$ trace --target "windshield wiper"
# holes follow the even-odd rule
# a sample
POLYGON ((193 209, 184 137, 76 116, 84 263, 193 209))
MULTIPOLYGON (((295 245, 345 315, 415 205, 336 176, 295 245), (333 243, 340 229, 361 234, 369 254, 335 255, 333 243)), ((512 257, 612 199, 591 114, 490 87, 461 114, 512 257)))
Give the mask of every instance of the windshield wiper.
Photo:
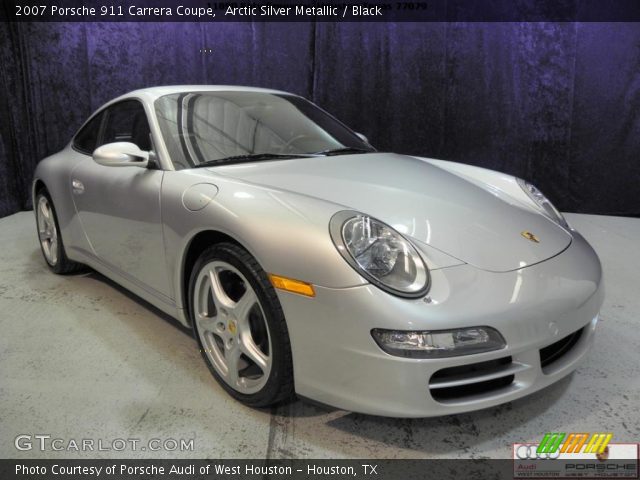
POLYGON ((278 159, 290 159, 311 156, 311 155, 302 153, 300 154, 285 154, 263 153, 255 153, 253 154, 238 155, 217 159, 215 159, 199 163, 194 167, 197 168, 206 167, 232 163, 248 162, 257 160, 278 159))
POLYGON ((341 147, 339 148, 329 149, 320 151, 313 154, 316 155, 335 155, 353 153, 370 153, 374 151, 370 149, 351 147, 341 147))
POLYGON ((369 153, 375 150, 352 147, 343 147, 324 150, 318 152, 310 153, 281 154, 269 153, 258 153, 239 155, 205 161, 195 165, 195 168, 209 167, 219 165, 254 161, 258 160, 281 159, 291 159, 309 157, 325 156, 352 153, 369 153))

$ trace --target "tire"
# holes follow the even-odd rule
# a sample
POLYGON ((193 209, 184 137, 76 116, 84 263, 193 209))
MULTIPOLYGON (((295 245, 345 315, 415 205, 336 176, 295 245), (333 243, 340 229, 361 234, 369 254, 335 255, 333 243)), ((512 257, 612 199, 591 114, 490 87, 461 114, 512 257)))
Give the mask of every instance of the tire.
POLYGON ((37 193, 34 207, 36 218, 36 224, 39 242, 44 259, 50 269, 57 274, 67 274, 74 273, 83 269, 83 265, 68 259, 65 251, 57 217, 53 203, 50 196, 46 190, 42 190, 37 193))
POLYGON ((210 371, 223 388, 234 398, 251 407, 267 407, 294 397, 293 369, 290 342, 283 312, 275 291, 263 269, 249 253, 238 245, 230 243, 220 243, 207 248, 197 260, 192 271, 189 284, 189 312, 194 334, 202 355, 210 371))

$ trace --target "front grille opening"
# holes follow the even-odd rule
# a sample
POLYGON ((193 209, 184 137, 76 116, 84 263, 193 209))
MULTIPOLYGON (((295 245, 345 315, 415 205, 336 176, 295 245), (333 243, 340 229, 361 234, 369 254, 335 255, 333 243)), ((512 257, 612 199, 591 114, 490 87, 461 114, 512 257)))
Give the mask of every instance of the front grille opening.
POLYGON ((577 343, 581 337, 584 329, 579 330, 544 348, 540 350, 540 358, 541 366, 543 369, 548 366, 559 360, 571 350, 577 343))
POLYGON ((430 391, 432 396, 436 401, 459 400, 472 396, 492 392, 507 387, 513 383, 514 375, 509 373, 512 362, 511 356, 493 360, 443 369, 433 374, 430 380, 430 391), (445 382, 463 382, 465 384, 441 388, 435 388, 435 384, 445 382), (488 375, 499 374, 503 370, 505 375, 486 380, 479 379, 488 375), (478 381, 474 381, 477 377, 478 381))
POLYGON ((513 383, 514 379, 514 375, 508 375, 508 376, 461 386, 436 389, 431 389, 431 394, 435 400, 451 400, 486 393, 507 387, 513 383))
POLYGON ((451 380, 463 377, 469 377, 483 375, 491 373, 503 367, 512 363, 512 357, 509 356, 494 360, 477 363, 446 368, 438 371, 431 376, 431 381, 440 381, 451 380))

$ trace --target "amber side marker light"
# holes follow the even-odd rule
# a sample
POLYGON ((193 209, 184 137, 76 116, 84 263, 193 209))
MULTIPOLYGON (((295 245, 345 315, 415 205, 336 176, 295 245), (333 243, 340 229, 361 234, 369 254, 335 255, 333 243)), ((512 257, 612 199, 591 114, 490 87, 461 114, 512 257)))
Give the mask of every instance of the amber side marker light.
POLYGON ((272 274, 268 274, 269 278, 273 286, 276 288, 287 291, 310 297, 315 297, 315 292, 312 285, 308 283, 293 279, 272 274))

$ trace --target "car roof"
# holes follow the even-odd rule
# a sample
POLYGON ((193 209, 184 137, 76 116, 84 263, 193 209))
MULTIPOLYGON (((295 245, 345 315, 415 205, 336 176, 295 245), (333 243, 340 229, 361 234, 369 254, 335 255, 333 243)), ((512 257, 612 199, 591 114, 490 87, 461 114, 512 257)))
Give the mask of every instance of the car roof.
POLYGON ((244 86, 222 85, 172 85, 170 86, 158 86, 135 90, 121 96, 109 102, 109 104, 129 98, 138 98, 153 102, 160 97, 171 94, 194 92, 205 92, 234 91, 255 92, 281 94, 288 94, 288 92, 270 89, 244 86))

